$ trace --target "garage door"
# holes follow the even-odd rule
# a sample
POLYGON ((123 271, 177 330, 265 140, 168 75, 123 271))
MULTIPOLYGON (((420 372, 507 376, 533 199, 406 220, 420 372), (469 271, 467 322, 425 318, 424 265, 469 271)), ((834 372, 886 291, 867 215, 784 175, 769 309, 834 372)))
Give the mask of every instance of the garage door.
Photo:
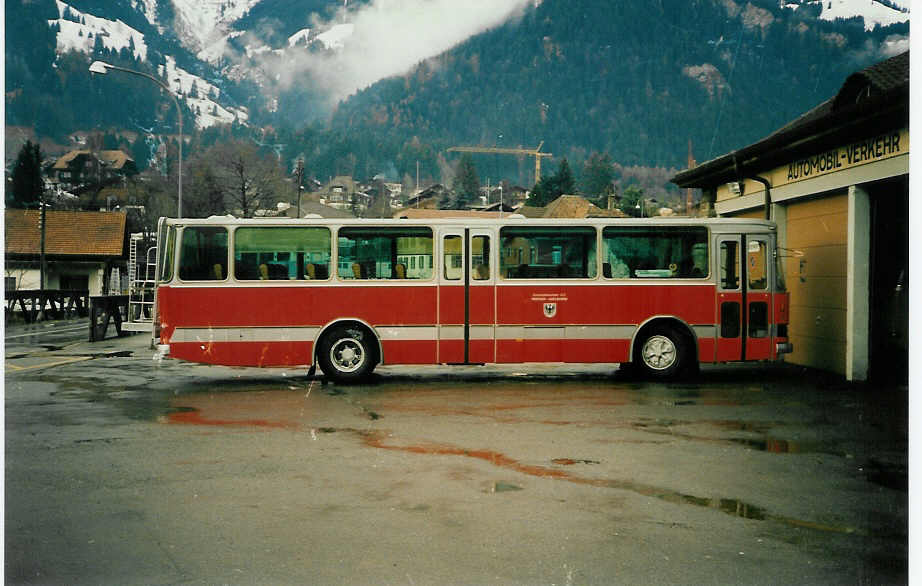
POLYGON ((787 248, 798 252, 796 257, 785 251, 785 277, 791 300, 789 334, 795 351, 786 357, 787 362, 831 371, 845 375, 846 366, 847 282, 847 235, 848 201, 847 193, 835 196, 790 204, 787 208, 787 248))

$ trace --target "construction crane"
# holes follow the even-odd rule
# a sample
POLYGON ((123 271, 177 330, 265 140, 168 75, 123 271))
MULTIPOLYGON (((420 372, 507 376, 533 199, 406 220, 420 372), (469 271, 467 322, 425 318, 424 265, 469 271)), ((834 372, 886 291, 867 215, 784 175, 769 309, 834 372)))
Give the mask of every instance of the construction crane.
POLYGON ((505 154, 535 156, 535 183, 539 183, 541 176, 541 159, 544 157, 552 157, 552 153, 544 153, 539 151, 543 145, 544 141, 541 141, 535 149, 488 147, 477 147, 461 146, 451 147, 446 150, 450 152, 484 153, 491 154, 505 154))

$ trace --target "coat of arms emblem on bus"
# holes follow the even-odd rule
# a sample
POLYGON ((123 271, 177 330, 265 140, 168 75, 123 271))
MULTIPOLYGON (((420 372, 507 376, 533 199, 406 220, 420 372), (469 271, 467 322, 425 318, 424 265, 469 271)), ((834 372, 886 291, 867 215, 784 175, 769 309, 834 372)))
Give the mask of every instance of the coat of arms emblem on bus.
POLYGON ((549 318, 553 318, 556 314, 557 308, 557 303, 544 303, 543 305, 544 313, 545 317, 549 318))

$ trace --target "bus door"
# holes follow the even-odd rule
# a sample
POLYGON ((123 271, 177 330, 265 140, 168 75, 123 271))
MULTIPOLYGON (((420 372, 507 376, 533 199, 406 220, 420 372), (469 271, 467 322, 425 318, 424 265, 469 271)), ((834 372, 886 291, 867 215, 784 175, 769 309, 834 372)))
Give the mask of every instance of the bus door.
POLYGON ((763 360, 771 358, 771 286, 770 237, 766 235, 723 235, 718 238, 718 257, 717 317, 718 321, 716 361, 763 360))
POLYGON ((493 240, 491 232, 487 230, 458 228, 443 231, 441 235, 441 268, 439 278, 439 362, 458 364, 495 362, 495 267, 493 261, 493 240))

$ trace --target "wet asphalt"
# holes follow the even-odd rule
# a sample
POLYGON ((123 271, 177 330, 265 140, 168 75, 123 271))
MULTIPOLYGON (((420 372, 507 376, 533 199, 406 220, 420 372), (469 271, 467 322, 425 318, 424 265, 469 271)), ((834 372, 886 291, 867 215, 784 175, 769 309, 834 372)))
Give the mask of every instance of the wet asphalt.
POLYGON ((9 338, 5 350, 5 581, 14 584, 900 584, 908 580, 908 391, 905 386, 850 384, 833 376, 786 365, 705 366, 697 379, 655 384, 626 376, 611 365, 528 365, 473 367, 381 367, 367 385, 341 386, 306 376, 305 369, 251 369, 205 366, 158 359, 143 334, 91 343, 76 339, 9 338))

